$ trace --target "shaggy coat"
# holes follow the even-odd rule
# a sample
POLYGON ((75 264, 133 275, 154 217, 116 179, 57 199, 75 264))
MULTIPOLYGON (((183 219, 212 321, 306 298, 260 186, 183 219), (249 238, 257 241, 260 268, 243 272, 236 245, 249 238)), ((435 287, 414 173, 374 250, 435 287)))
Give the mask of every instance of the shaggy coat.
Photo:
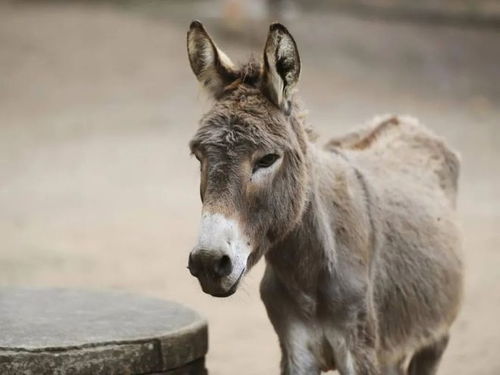
POLYGON ((189 145, 201 164, 200 192, 203 203, 202 223, 199 242, 190 254, 189 269, 198 278, 204 291, 215 296, 228 296, 236 291, 239 281, 260 258, 265 257, 266 269, 261 285, 261 295, 271 321, 278 335, 282 352, 281 371, 284 375, 313 375, 336 368, 342 375, 434 375, 448 340, 449 329, 458 312, 462 294, 462 262, 459 254, 460 242, 455 213, 459 160, 443 141, 413 118, 390 116, 375 119, 371 124, 346 136, 333 139, 324 147, 315 145, 313 134, 305 124, 295 93, 300 71, 300 61, 296 44, 287 29, 278 23, 271 26, 262 61, 236 67, 214 43, 200 23, 194 21, 188 33, 188 51, 192 69, 201 83, 215 99, 214 107, 202 118, 199 129, 189 145))

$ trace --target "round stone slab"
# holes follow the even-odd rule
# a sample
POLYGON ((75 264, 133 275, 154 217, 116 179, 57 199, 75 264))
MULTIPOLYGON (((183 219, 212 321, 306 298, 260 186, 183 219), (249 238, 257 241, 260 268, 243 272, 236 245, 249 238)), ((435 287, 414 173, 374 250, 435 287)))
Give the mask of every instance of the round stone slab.
POLYGON ((205 374, 204 359, 208 346, 207 322, 194 311, 175 303, 117 292, 101 292, 65 289, 0 288, 0 374, 5 375, 69 375, 131 375, 142 374, 194 375, 205 374))

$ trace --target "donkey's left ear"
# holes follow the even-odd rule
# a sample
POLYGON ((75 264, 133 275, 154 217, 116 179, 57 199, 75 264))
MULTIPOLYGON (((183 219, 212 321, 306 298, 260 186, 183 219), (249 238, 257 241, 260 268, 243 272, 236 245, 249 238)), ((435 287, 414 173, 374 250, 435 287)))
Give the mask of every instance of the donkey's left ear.
POLYGON ((291 112, 291 98, 299 79, 301 66, 300 59, 296 43, 286 27, 278 23, 273 23, 270 27, 264 51, 264 64, 262 88, 271 101, 287 113, 291 112))

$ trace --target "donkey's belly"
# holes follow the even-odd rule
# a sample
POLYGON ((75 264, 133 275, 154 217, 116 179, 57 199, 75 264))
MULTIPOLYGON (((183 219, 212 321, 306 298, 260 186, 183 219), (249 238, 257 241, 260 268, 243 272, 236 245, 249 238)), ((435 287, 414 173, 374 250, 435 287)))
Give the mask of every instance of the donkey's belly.
POLYGON ((389 173, 386 179, 382 179, 377 175, 372 175, 370 187, 372 196, 376 198, 376 206, 372 211, 377 220, 375 228, 378 234, 373 266, 374 274, 374 300, 379 328, 378 332, 381 349, 389 352, 417 348, 437 338, 445 333, 457 315, 462 295, 463 274, 460 253, 461 244, 459 231, 456 225, 454 207, 445 197, 439 187, 418 183, 412 179, 398 178, 389 173))
POLYGON ((381 252, 375 275, 375 293, 374 297, 378 318, 380 350, 396 355, 400 352, 410 352, 437 339, 447 332, 458 312, 462 295, 462 264, 457 252, 458 240, 452 230, 442 231, 438 228, 434 233, 404 231, 391 233, 391 238, 398 241, 388 242, 381 252), (445 242, 438 240, 445 238, 445 242))

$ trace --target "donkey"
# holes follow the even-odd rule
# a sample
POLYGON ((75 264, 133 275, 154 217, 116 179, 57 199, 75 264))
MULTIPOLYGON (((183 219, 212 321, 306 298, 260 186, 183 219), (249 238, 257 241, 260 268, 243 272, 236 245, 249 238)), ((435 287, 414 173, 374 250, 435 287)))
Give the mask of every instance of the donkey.
POLYGON ((376 119, 358 131, 332 140, 324 147, 315 145, 313 132, 306 124, 295 91, 301 68, 296 42, 284 25, 275 22, 270 27, 261 62, 253 60, 238 67, 217 47, 200 22, 193 21, 187 35, 187 47, 191 68, 202 85, 215 100, 213 107, 201 120, 200 126, 190 144, 191 151, 201 163, 200 193, 203 206, 199 239, 189 256, 188 270, 199 280, 203 291, 217 297, 226 297, 234 293, 245 274, 264 256, 267 267, 260 286, 261 296, 278 337, 282 353, 281 375, 313 375, 336 369, 343 375, 434 375, 448 341, 450 327, 457 315, 461 301, 463 272, 460 254, 460 238, 455 212, 459 159, 442 140, 412 118, 391 116, 376 119))

